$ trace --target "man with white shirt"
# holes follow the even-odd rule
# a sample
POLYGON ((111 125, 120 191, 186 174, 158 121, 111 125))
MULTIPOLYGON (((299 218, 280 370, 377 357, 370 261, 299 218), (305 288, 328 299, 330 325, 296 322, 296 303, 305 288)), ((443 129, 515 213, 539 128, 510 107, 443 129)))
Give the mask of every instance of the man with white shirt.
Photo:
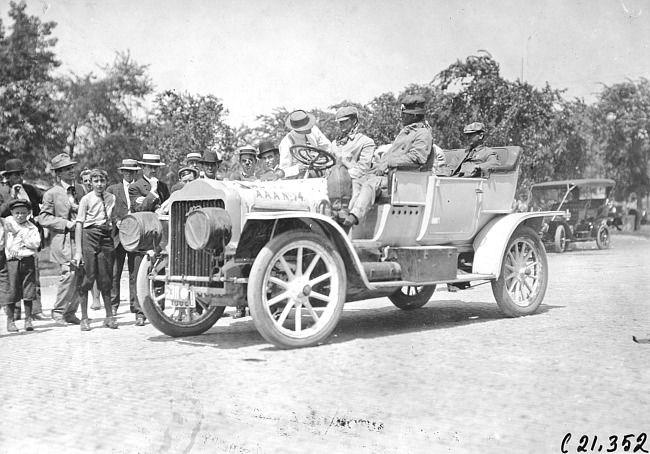
POLYGON ((81 324, 75 314, 80 302, 88 297, 87 292, 80 292, 77 283, 77 275, 71 267, 75 242, 74 234, 76 216, 80 199, 86 194, 83 186, 75 183, 75 164, 65 152, 53 157, 50 168, 55 172, 57 184, 45 193, 43 197, 43 202, 38 219, 40 225, 50 229, 51 239, 50 251, 52 261, 60 265, 60 276, 55 305, 52 311, 52 317, 59 325, 74 324, 81 324))
POLYGON ((290 148, 295 145, 306 145, 315 147, 325 151, 330 151, 331 143, 315 124, 316 120, 314 115, 303 110, 297 110, 289 114, 284 124, 291 130, 282 140, 279 145, 280 159, 280 167, 284 172, 287 178, 301 177, 306 169, 305 165, 301 164, 291 155, 290 148))
MULTIPOLYGON (((154 212, 169 198, 170 194, 169 190, 166 184, 158 180, 157 176, 158 168, 165 166, 158 154, 144 154, 142 160, 137 162, 142 168, 142 177, 138 180, 130 184, 129 189, 130 208, 132 212, 154 212)), ((146 319, 136 296, 133 300, 133 311, 136 315, 136 326, 144 326, 146 319)), ((134 269, 136 274, 142 259, 142 254, 135 257, 134 269)))
POLYGON ((121 182, 107 188, 107 192, 113 194, 116 200, 113 215, 114 216, 113 223, 114 229, 113 234, 113 238, 115 246, 115 263, 113 275, 114 279, 111 294, 111 303, 114 315, 116 314, 120 303, 120 282, 125 260, 126 258, 129 274, 129 299, 131 312, 135 313, 135 305, 136 291, 135 287, 136 279, 136 270, 135 263, 139 252, 127 252, 124 248, 120 241, 119 234, 119 228, 123 219, 131 212, 131 203, 129 195, 129 188, 137 176, 137 172, 141 170, 136 159, 123 159, 121 167, 118 168, 123 178, 121 182))

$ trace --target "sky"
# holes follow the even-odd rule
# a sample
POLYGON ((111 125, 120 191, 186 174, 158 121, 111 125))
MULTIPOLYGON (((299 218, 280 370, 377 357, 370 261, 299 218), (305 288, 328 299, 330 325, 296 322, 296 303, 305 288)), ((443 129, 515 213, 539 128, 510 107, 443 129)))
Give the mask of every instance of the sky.
MULTIPOLYGON (((27 0, 27 13, 58 24, 53 33, 58 39, 55 51, 62 64, 58 72, 82 75, 92 72, 102 74, 98 67, 113 62, 116 52, 128 52, 137 63, 150 65, 148 71, 157 91, 170 90, 220 97, 229 113, 225 120, 233 126, 252 125, 257 114, 268 114, 277 107, 296 109, 326 108, 343 100, 365 103, 386 92, 398 93, 411 83, 425 84, 454 62, 486 50, 500 64, 502 77, 513 81, 520 78, 540 88, 548 82, 552 88, 567 89, 566 98, 579 97, 593 103, 602 86, 650 76, 650 0, 546 0, 526 1, 504 0, 402 0, 100 0, 27 0)), ((9 0, 0 0, 0 16, 8 26, 9 0)))

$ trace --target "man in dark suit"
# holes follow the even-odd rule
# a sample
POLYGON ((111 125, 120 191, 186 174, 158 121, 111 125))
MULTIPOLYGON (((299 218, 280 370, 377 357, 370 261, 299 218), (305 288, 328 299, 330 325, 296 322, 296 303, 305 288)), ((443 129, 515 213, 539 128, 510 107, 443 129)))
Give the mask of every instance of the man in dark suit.
MULTIPOLYGON (((142 177, 138 180, 130 185, 129 190, 129 195, 132 212, 142 212, 146 211, 155 212, 156 209, 169 198, 170 194, 169 190, 166 184, 158 180, 157 173, 159 167, 166 166, 161 161, 160 156, 156 154, 144 154, 142 161, 137 161, 142 167, 142 177)), ((145 326, 145 317, 140 306, 139 302, 136 297, 134 300, 134 309, 136 316, 136 326, 145 326)), ((138 255, 135 259, 135 270, 136 275, 143 255, 138 255)))
POLYGON ((137 173, 140 168, 137 161, 133 159, 123 159, 122 166, 118 168, 123 178, 121 182, 107 188, 107 192, 113 194, 116 199, 113 215, 115 254, 114 280, 111 292, 111 303, 113 310, 113 315, 116 315, 120 302, 120 282, 125 260, 128 258, 127 263, 129 274, 129 293, 130 309, 132 313, 135 312, 136 285, 136 270, 135 263, 138 252, 127 252, 121 244, 119 236, 119 228, 124 217, 131 212, 131 204, 129 196, 129 188, 135 179, 137 173))
MULTIPOLYGON (((10 203, 16 199, 26 199, 30 201, 32 208, 32 220, 37 227, 39 231, 41 239, 41 249, 44 242, 43 230, 36 220, 40 212, 40 203, 42 203, 43 192, 36 187, 23 182, 22 175, 25 170, 23 162, 19 159, 9 159, 5 164, 3 175, 7 180, 7 185, 0 186, 0 217, 4 218, 10 216, 11 212, 9 208, 10 203)), ((32 319, 37 320, 44 320, 48 319, 42 313, 41 295, 40 286, 40 278, 38 268, 38 257, 36 255, 36 262, 37 299, 33 300, 32 319)), ((16 304, 15 319, 20 319, 20 304, 16 304)))
POLYGON ((72 261, 75 248, 74 230, 79 201, 86 194, 83 186, 75 183, 75 164, 65 152, 53 157, 50 168, 55 172, 57 184, 45 193, 43 197, 43 203, 38 220, 42 226, 50 229, 51 237, 50 251, 52 260, 60 266, 60 276, 55 305, 52 311, 52 316, 59 325, 73 324, 80 324, 80 320, 75 315, 81 301, 88 298, 88 294, 79 290, 77 283, 77 274, 73 267, 72 261))
POLYGON ((485 146, 484 142, 487 135, 485 125, 479 122, 475 122, 466 126, 463 131, 469 144, 464 157, 462 160, 458 158, 452 160, 448 165, 451 170, 451 176, 465 177, 468 178, 485 176, 485 172, 491 167, 499 165, 499 157, 495 150, 485 146))

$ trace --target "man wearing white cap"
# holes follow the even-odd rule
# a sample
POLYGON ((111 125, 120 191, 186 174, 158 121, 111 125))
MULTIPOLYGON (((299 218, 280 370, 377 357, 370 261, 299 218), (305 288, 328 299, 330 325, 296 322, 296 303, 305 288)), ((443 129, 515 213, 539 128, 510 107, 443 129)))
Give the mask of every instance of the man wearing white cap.
POLYGON ((135 312, 134 305, 134 300, 136 296, 135 287, 136 274, 135 261, 138 252, 127 252, 121 244, 119 236, 119 228, 123 219, 132 212, 129 191, 130 186, 141 169, 136 159, 124 159, 121 166, 118 168, 123 178, 121 182, 108 187, 106 192, 113 194, 115 197, 115 205, 113 213, 115 222, 114 227, 113 238, 115 246, 115 258, 113 275, 114 279, 111 291, 111 303, 113 311, 113 315, 116 315, 120 302, 120 282, 125 260, 126 260, 129 273, 129 297, 131 312, 135 312))
POLYGON ((132 212, 150 211, 153 212, 163 203, 169 198, 170 193, 166 184, 157 178, 158 168, 166 165, 161 162, 160 155, 156 154, 144 154, 142 161, 137 161, 142 167, 142 177, 138 180, 130 185, 129 190, 129 194, 132 212))
POLYGON ((290 151, 291 146, 296 145, 306 145, 315 147, 329 152, 331 147, 331 143, 315 124, 315 116, 303 110, 297 110, 289 114, 285 121, 285 125, 291 130, 282 140, 279 145, 280 157, 280 167, 285 173, 286 177, 295 177, 300 175, 300 172, 305 170, 304 166, 300 167, 298 161, 293 158, 290 151))

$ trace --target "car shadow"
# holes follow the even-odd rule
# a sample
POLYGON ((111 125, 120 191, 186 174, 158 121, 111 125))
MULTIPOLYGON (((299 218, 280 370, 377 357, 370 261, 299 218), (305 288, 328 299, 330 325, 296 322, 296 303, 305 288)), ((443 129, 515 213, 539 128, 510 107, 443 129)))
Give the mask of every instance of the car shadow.
MULTIPOLYGON (((470 304, 459 300, 447 300, 443 302, 432 301, 422 308, 408 311, 401 310, 391 305, 375 308, 345 308, 333 333, 322 345, 337 344, 357 340, 400 335, 406 333, 444 329, 508 319, 494 302, 474 302, 470 304)), ((217 324, 202 335, 177 338, 161 335, 148 338, 149 341, 165 343, 170 342, 199 347, 210 347, 220 349, 236 349, 266 344, 264 351, 282 350, 269 344, 257 331, 250 316, 227 325, 217 324)), ((564 307, 543 304, 533 316, 545 313, 551 310, 564 307)))

